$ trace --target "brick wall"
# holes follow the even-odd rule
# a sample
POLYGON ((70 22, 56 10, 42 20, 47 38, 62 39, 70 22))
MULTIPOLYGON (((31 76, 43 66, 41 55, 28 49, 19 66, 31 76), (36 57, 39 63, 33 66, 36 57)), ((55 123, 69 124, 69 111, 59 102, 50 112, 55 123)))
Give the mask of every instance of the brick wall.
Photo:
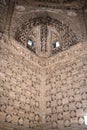
POLYGON ((87 112, 87 47, 86 43, 80 43, 74 46, 68 50, 64 52, 58 54, 50 58, 46 59, 44 59, 37 57, 31 52, 25 48, 24 48, 18 44, 13 40, 9 40, 5 39, 1 41, 0 42, 0 129, 3 130, 19 130, 24 129, 28 130, 32 129, 32 128, 36 130, 56 129, 69 130, 67 129, 77 130, 80 128, 81 130, 85 129, 84 120, 84 116, 87 112))
POLYGON ((81 59, 78 58, 78 59, 69 65, 66 65, 59 69, 58 64, 54 67, 54 69, 47 79, 46 80, 46 90, 47 88, 45 95, 46 93, 46 122, 49 123, 51 122, 51 127, 54 128, 59 128, 63 129, 65 127, 71 127, 80 125, 84 125, 84 116, 87 112, 87 84, 86 75, 87 77, 86 70, 87 66, 83 66, 85 65, 85 62, 81 59))
POLYGON ((40 74, 36 74, 39 73, 40 73, 37 65, 37 71, 38 71, 37 73, 31 68, 32 66, 30 62, 23 56, 27 53, 23 54, 16 51, 18 50, 16 50, 18 47, 13 49, 13 47, 12 45, 5 42, 1 42, 0 47, 0 120, 3 124, 3 122, 10 123, 14 125, 25 126, 30 128, 35 127, 40 123, 41 119, 40 120, 40 115, 38 110, 40 106, 40 89, 41 83, 40 74))

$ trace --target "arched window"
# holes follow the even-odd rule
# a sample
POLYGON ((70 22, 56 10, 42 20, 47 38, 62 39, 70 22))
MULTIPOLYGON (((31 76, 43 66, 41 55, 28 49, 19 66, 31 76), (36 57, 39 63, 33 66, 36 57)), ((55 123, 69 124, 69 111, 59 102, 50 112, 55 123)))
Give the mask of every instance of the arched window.
POLYGON ((53 44, 54 48, 59 48, 60 46, 60 45, 59 41, 57 41, 53 44))
POLYGON ((27 45, 33 47, 34 45, 34 43, 30 38, 27 43, 27 45))

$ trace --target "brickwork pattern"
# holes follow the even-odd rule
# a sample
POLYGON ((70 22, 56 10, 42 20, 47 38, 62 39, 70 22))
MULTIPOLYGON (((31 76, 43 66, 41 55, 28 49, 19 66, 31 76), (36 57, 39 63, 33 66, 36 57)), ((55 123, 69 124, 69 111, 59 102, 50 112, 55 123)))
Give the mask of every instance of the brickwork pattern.
POLYGON ((4 33, 2 32, 4 32, 5 24, 5 20, 6 16, 7 6, 2 3, 0 3, 0 32, 4 33), (4 16, 3 14, 4 12, 4 16))
POLYGON ((67 66, 64 68, 59 70, 56 66, 53 72, 50 76, 51 77, 46 80, 47 89, 49 85, 50 87, 50 88, 46 90, 46 110, 46 121, 47 123, 51 122, 52 126, 51 127, 55 129, 59 128, 63 129, 64 127, 68 127, 76 125, 83 125, 84 123, 84 113, 86 113, 87 107, 86 108, 87 94, 87 84, 86 75, 85 77, 86 72, 84 67, 84 63, 80 60, 78 60, 69 66, 67 66))
MULTIPOLYGON (((86 81, 87 75, 87 47, 86 49, 87 44, 86 43, 77 45, 70 49, 62 53, 59 56, 59 58, 57 54, 54 58, 52 57, 48 59, 38 58, 32 53, 28 51, 27 50, 26 48, 22 48, 22 46, 15 42, 11 40, 10 42, 5 40, 3 42, 3 39, 0 45, 0 127, 2 130, 4 129, 8 130, 10 129, 15 130, 20 130, 24 129, 29 130, 33 129, 42 130, 50 129, 50 130, 54 129, 56 130, 60 129, 64 130, 77 128, 77 130, 83 126, 84 124, 84 116, 87 112, 87 79, 86 81), (6 127, 6 124, 10 124, 8 125, 6 127)), ((84 130, 83 128, 80 130, 84 130)))
MULTIPOLYGON (((40 84, 40 78, 36 75, 34 71, 33 71, 29 68, 30 64, 28 62, 28 65, 26 60, 22 57, 20 58, 19 56, 16 60, 14 54, 9 51, 6 47, 4 44, 4 46, 2 45, 0 49, 0 121, 10 123, 21 126, 24 126, 29 128, 33 128, 37 126, 40 122, 40 116, 38 110, 40 106, 39 98, 40 96, 40 92, 39 88, 40 84)), ((8 49, 8 46, 7 47, 8 49)))
MULTIPOLYGON (((16 40, 17 40, 22 44, 25 46, 27 46, 27 40, 29 36, 30 34, 31 36, 31 32, 32 28, 36 27, 37 26, 41 26, 40 31, 41 29, 40 33, 41 32, 40 36, 41 41, 39 41, 41 44, 41 48, 40 48, 43 53, 44 53, 44 50, 46 53, 47 47, 47 43, 48 45, 47 41, 48 33, 48 29, 47 25, 51 27, 51 28, 55 28, 60 35, 61 39, 62 39, 60 45, 61 43, 61 47, 60 49, 61 51, 65 50, 78 43, 79 41, 77 37, 70 28, 70 27, 55 19, 53 19, 50 17, 43 18, 41 17, 39 18, 31 19, 28 21, 24 23, 26 24, 22 25, 22 27, 18 29, 15 35, 17 36, 15 36, 16 40), (45 20, 45 24, 44 22, 45 20)), ((51 53, 53 54, 57 52, 57 49, 52 48, 51 53)), ((52 42, 51 44, 53 44, 52 42)), ((58 50, 59 52, 59 49, 58 50)))

